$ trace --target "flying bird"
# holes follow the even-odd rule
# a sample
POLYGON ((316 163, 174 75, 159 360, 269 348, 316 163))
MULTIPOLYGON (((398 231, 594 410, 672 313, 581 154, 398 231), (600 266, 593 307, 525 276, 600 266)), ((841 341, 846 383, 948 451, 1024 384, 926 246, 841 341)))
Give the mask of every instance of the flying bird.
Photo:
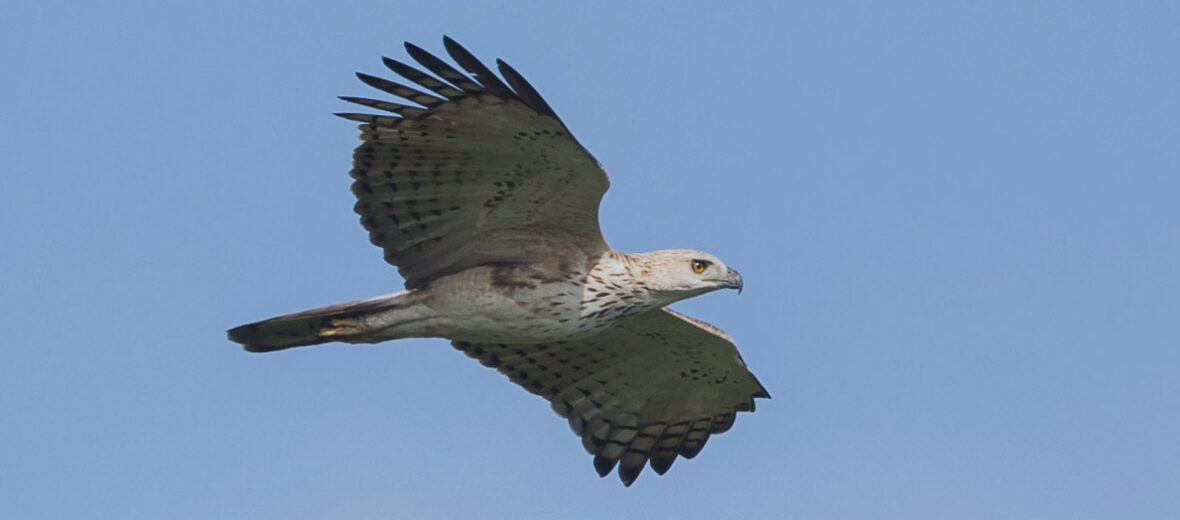
POLYGON ((647 464, 662 476, 679 456, 693 458, 712 434, 728 431, 738 411, 754 411, 754 399, 770 396, 742 361, 733 340, 718 328, 666 308, 670 303, 720 289, 743 289, 742 276, 711 253, 680 249, 633 254, 613 250, 601 236, 597 209, 610 181, 603 167, 570 133, 551 107, 516 70, 497 59, 498 76, 455 41, 444 36, 445 49, 464 72, 411 43, 404 44, 408 54, 426 71, 386 57, 383 64, 414 86, 358 72, 361 82, 402 99, 396 102, 357 97, 340 98, 387 114, 339 113, 340 117, 359 122, 361 144, 353 151, 352 187, 361 224, 406 281, 402 292, 272 318, 228 330, 229 338, 251 352, 268 352, 329 342, 372 343, 404 338, 433 337, 450 339, 455 348, 506 375, 511 381, 548 400, 582 440, 600 477, 617 467, 620 479, 629 487, 647 464))

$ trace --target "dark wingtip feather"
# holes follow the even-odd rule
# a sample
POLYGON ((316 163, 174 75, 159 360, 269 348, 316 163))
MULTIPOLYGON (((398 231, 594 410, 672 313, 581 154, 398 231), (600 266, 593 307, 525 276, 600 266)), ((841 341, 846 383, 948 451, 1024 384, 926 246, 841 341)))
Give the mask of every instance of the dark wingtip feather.
POLYGON ((608 458, 600 455, 596 455, 593 462, 594 468, 600 477, 604 477, 612 471, 617 463, 617 459, 608 458))
POLYGON ((365 123, 374 123, 376 116, 368 114, 348 113, 334 113, 335 116, 343 118, 348 120, 360 122, 365 123))
POLYGON ((412 56, 416 53, 429 54, 428 52, 412 43, 413 42, 405 41, 404 46, 405 50, 412 56))
POLYGON ((404 77, 408 77, 410 75, 415 75, 420 73, 420 71, 405 63, 388 57, 382 57, 382 62, 387 68, 404 77))
POLYGON ((675 461, 676 457, 675 451, 673 452, 670 457, 662 457, 653 456, 650 460, 650 464, 653 470, 657 472, 658 475, 663 475, 668 471, 675 461))
POLYGON ((645 465, 642 464, 636 465, 630 465, 620 464, 618 474, 624 485, 628 487, 635 481, 645 465))
POLYGON ((366 84, 375 88, 383 90, 388 82, 387 80, 361 72, 356 72, 355 74, 357 78, 366 84))
POLYGON ((518 72, 506 62, 497 58, 496 63, 501 73, 509 84, 516 92, 519 98, 532 108, 540 113, 554 117, 560 121, 560 119, 552 108, 532 85, 518 72))
POLYGON ((704 436, 699 442, 700 443, 690 445, 686 444, 681 447, 680 455, 687 459, 691 459, 697 456, 703 449, 708 440, 708 436, 704 436))
POLYGON ((430 76, 419 70, 402 62, 384 56, 382 59, 384 65, 397 74, 433 92, 444 99, 453 99, 464 94, 463 92, 437 78, 430 76))
POLYGON ((406 51, 412 58, 424 67, 459 89, 468 93, 477 93, 484 92, 485 88, 444 61, 425 50, 409 42, 405 42, 406 51))
POLYGON ((464 47, 456 40, 452 38, 448 35, 443 35, 443 41, 444 47, 448 53, 453 55, 455 50, 458 49, 462 53, 470 55, 470 52, 464 47))
POLYGON ((448 37, 444 37, 444 45, 448 53, 461 67, 474 76, 477 81, 487 90, 496 96, 506 99, 519 99, 516 93, 480 61, 477 57, 456 41, 448 37))

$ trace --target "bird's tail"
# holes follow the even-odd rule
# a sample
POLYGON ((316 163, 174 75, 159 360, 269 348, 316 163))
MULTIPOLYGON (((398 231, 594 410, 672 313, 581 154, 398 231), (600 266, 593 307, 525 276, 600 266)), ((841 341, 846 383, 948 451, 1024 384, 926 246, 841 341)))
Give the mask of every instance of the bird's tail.
POLYGON ((228 331, 229 339, 240 344, 249 352, 267 352, 302 346, 313 345, 336 341, 350 342, 350 338, 370 329, 365 318, 387 310, 402 306, 407 303, 408 290, 398 293, 298 312, 236 327, 228 331))

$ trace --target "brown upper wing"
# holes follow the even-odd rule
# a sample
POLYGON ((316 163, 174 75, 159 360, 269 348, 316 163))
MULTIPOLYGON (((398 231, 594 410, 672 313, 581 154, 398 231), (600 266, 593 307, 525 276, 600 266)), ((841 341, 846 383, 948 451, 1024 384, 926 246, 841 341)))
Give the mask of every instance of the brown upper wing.
POLYGON ((603 477, 617 465, 621 481, 630 485, 650 459, 651 468, 663 475, 679 455, 692 459, 703 447, 711 433, 722 433, 731 427, 738 411, 754 411, 754 398, 770 398, 768 393, 744 365, 732 340, 715 327, 664 308, 627 318, 601 334, 581 340, 525 345, 455 342, 454 346, 487 366, 494 367, 527 390, 547 398, 557 413, 567 418, 589 453, 595 455, 594 466, 603 477))
POLYGON ((597 209, 609 183, 606 172, 572 135, 534 88, 506 63, 497 60, 503 81, 452 39, 443 38, 449 54, 468 74, 463 73, 413 44, 405 44, 409 55, 438 78, 403 63, 385 58, 388 67, 420 89, 360 73, 363 82, 419 106, 349 96, 341 99, 397 115, 337 114, 360 122, 362 144, 355 149, 352 190, 358 199, 355 208, 373 243, 384 249, 386 260, 398 267, 409 288, 422 286, 435 278, 486 263, 531 261, 574 249, 592 259, 608 249, 598 224, 597 209))

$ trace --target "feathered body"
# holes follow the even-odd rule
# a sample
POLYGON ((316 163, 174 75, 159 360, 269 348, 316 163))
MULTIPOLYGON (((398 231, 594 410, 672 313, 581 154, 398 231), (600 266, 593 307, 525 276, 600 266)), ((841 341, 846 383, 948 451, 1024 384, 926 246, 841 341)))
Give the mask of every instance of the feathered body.
POLYGON ((354 151, 353 186, 362 225, 406 280, 406 291, 282 316, 230 329, 229 338, 256 353, 330 342, 371 343, 410 337, 447 337, 457 349, 497 369, 529 391, 544 396, 581 437, 601 476, 618 466, 623 483, 630 485, 647 462, 662 475, 679 456, 695 457, 710 435, 730 428, 736 412, 754 410, 753 398, 770 396, 746 368, 729 337, 716 328, 665 308, 669 303, 723 288, 742 288, 742 277, 711 254, 684 249, 625 255, 608 247, 597 222, 598 203, 609 184, 605 171, 577 141, 535 89, 507 64, 498 61, 503 80, 448 37, 443 43, 467 75, 416 46, 407 43, 408 54, 438 77, 386 57, 386 66, 425 91, 360 73, 363 82, 419 106, 349 96, 342 99, 396 115, 338 114, 360 122, 362 144, 354 151))
POLYGON ((482 265, 444 276, 417 288, 375 298, 288 315, 234 329, 230 338, 246 344, 251 351, 270 351, 296 346, 290 339, 297 336, 313 344, 326 340, 354 343, 373 343, 412 337, 440 337, 458 341, 532 343, 580 339, 600 332, 625 317, 657 309, 690 295, 666 289, 673 281, 661 278, 665 264, 686 265, 693 259, 710 258, 719 271, 732 272, 710 255, 699 251, 673 250, 628 254, 611 250, 594 259, 566 259, 562 261, 482 265), (279 340, 269 345, 267 335, 279 340), (306 321, 310 318, 323 318, 313 322, 306 321))

